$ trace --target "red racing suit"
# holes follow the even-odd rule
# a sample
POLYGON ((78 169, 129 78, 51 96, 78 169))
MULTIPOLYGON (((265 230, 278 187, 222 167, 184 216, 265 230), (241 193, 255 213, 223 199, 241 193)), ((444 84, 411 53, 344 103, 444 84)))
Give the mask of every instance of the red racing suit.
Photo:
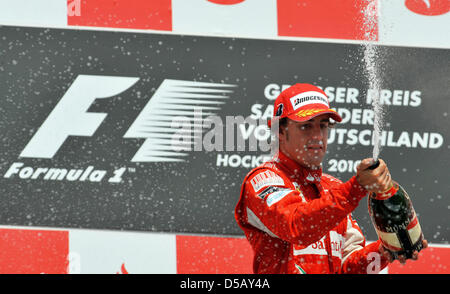
MULTIPOLYGON (((244 232, 254 251, 253 267, 254 273, 270 274, 275 273, 320 273, 367 273, 367 269, 376 257, 368 253, 377 252, 381 244, 380 240, 366 246, 363 234, 356 222, 350 215, 367 192, 353 177, 345 183, 319 170, 307 170, 280 152, 273 160, 265 163, 249 172, 242 185, 240 198, 235 209, 235 216, 239 225, 244 232)), ((379 269, 383 269, 387 264, 387 260, 378 254, 379 269)))

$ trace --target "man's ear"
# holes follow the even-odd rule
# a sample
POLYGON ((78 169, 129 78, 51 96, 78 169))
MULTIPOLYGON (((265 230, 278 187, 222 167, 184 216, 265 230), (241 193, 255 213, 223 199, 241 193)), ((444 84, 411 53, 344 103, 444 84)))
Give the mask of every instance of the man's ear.
POLYGON ((278 121, 278 138, 279 142, 284 142, 288 140, 288 129, 289 121, 287 118, 283 118, 278 121))
POLYGON ((288 139, 287 136, 287 130, 288 126, 286 125, 282 125, 284 126, 280 126, 278 136, 279 136, 279 140, 280 142, 284 142, 288 139))

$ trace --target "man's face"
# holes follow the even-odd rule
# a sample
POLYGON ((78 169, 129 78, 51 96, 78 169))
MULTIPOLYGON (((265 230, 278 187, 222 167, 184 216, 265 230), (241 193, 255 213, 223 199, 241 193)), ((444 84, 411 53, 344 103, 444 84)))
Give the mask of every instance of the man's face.
POLYGON ((281 127, 279 137, 280 150, 293 160, 302 166, 311 169, 315 169, 320 168, 321 164, 326 152, 329 123, 329 114, 324 114, 315 117, 305 122, 297 122, 289 119, 285 128, 281 127))

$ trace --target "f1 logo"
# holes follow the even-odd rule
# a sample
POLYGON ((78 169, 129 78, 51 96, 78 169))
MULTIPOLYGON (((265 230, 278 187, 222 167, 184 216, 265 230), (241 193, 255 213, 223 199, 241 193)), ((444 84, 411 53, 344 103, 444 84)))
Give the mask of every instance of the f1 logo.
POLYGON ((137 82, 140 78, 105 76, 79 75, 59 102, 20 154, 21 157, 44 158, 52 158, 69 136, 92 136, 97 129, 106 117, 107 113, 88 113, 87 110, 96 99, 105 99, 119 94, 125 91, 137 82))
MULTIPOLYGON (((123 138, 142 138, 146 139, 131 161, 138 162, 184 161, 181 157, 188 155, 178 150, 173 150, 171 146, 173 136, 179 129, 172 124, 180 115, 194 116, 196 110, 200 110, 201 117, 215 114, 225 102, 235 85, 188 81, 165 79, 159 87, 125 134, 123 138)), ((90 75, 79 75, 59 102, 20 154, 20 157, 41 158, 52 159, 69 136, 92 136, 106 117, 107 113, 97 113, 87 112, 92 103, 97 99, 106 99, 122 93, 134 85, 140 79, 132 77, 96 76, 90 75)), ((194 134, 182 134, 188 140, 194 139, 194 134)))

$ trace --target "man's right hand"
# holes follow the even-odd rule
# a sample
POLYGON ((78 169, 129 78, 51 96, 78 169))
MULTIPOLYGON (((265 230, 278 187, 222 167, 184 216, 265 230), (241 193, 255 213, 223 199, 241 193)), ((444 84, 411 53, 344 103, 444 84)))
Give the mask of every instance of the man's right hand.
POLYGON ((386 164, 382 159, 379 159, 380 163, 378 167, 374 169, 368 169, 374 162, 372 158, 366 158, 361 161, 357 168, 356 178, 359 184, 363 187, 369 192, 382 193, 391 188, 392 182, 390 174, 386 164))

